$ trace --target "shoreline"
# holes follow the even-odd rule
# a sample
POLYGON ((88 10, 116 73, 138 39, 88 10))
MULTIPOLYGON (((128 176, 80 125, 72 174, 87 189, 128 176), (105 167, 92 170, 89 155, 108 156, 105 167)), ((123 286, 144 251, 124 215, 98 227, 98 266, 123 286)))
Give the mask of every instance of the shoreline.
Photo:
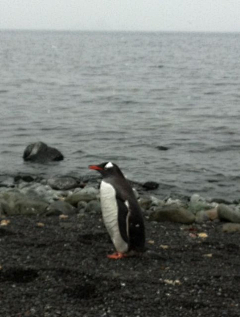
MULTIPOLYGON (((80 179, 76 177, 68 176, 45 178, 38 175, 23 174, 6 178, 5 182, 1 179, 0 188, 0 217, 6 217, 14 215, 66 215, 83 215, 89 212, 101 213, 101 209, 99 199, 99 185, 102 178, 94 176, 85 176, 80 179)), ((240 205, 239 201, 235 201, 231 202, 225 199, 206 199, 196 193, 188 197, 168 196, 161 198, 154 192, 158 186, 156 182, 147 182, 143 184, 128 180, 134 190, 140 206, 147 221, 171 221, 181 223, 202 223, 208 221, 227 221, 236 223, 240 223, 240 205)))

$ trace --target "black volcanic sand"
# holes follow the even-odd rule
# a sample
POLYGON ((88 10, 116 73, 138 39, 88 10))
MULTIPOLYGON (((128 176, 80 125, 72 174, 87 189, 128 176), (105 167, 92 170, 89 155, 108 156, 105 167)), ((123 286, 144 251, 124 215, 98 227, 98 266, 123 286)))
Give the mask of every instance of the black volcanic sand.
POLYGON ((141 258, 127 258, 119 260, 109 260, 106 255, 114 250, 102 223, 100 215, 90 215, 79 220, 75 215, 63 220, 57 217, 30 218, 18 217, 8 218, 11 222, 6 226, 0 226, 0 316, 6 317, 45 316, 53 317, 58 316, 68 317, 83 316, 202 316, 240 316, 240 233, 222 233, 222 223, 208 223, 204 225, 185 226, 171 223, 146 223, 147 245, 152 252, 141 258), (201 233, 205 233, 209 236, 204 239, 197 236, 201 233))

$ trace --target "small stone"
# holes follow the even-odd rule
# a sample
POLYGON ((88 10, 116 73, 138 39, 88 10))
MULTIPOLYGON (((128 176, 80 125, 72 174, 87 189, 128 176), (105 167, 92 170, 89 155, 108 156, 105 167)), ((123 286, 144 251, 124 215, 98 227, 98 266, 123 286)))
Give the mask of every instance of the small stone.
POLYGON ((164 280, 165 284, 173 285, 173 286, 177 285, 181 285, 181 284, 180 280, 176 279, 178 280, 172 280, 166 279, 164 280))
POLYGON ((203 257, 206 257, 211 258, 212 256, 212 254, 203 254, 203 257))
POLYGON ((223 233, 224 232, 231 233, 236 232, 240 232, 240 223, 225 223, 222 228, 223 233))
POLYGON ((206 233, 202 232, 203 233, 199 233, 196 235, 200 238, 206 239, 208 236, 206 233))
POLYGON ((156 242, 153 240, 148 240, 148 244, 154 244, 156 242))
POLYGON ((44 223, 40 222, 39 221, 36 225, 36 226, 41 228, 45 226, 44 223))
POLYGON ((163 250, 169 249, 169 246, 167 245, 160 245, 160 248, 165 249, 163 250))
POLYGON ((2 220, 0 223, 0 226, 8 226, 10 222, 10 220, 4 219, 6 220, 2 220))

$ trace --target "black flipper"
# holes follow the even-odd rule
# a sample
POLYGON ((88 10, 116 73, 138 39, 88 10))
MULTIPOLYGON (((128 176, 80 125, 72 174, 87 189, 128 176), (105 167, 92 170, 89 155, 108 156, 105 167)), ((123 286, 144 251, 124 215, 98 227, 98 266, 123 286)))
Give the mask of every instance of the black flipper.
POLYGON ((134 214, 130 212, 129 219, 129 240, 130 250, 134 250, 136 251, 143 252, 145 249, 145 231, 143 219, 141 214, 141 210, 138 214, 134 213, 134 214))
POLYGON ((129 216, 129 211, 127 206, 126 205, 123 200, 122 200, 117 197, 118 213, 118 221, 120 233, 124 241, 129 244, 128 229, 128 222, 127 220, 129 216))

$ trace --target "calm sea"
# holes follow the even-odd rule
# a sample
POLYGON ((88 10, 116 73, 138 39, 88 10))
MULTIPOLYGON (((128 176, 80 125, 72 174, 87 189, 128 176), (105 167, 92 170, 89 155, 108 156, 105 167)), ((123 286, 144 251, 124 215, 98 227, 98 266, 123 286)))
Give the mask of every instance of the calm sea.
POLYGON ((167 193, 189 195, 196 192, 206 197, 222 197, 230 200, 240 199, 240 34, 155 33, 54 32, 0 31, 0 136, 0 175, 27 173, 50 175, 89 175, 94 172, 87 170, 88 165, 112 160, 119 165, 130 179, 142 182, 151 180, 161 183, 157 194, 164 197, 167 193), (40 140, 60 150, 65 156, 65 160, 59 163, 44 165, 24 163, 22 159, 23 151, 28 144, 40 140))

